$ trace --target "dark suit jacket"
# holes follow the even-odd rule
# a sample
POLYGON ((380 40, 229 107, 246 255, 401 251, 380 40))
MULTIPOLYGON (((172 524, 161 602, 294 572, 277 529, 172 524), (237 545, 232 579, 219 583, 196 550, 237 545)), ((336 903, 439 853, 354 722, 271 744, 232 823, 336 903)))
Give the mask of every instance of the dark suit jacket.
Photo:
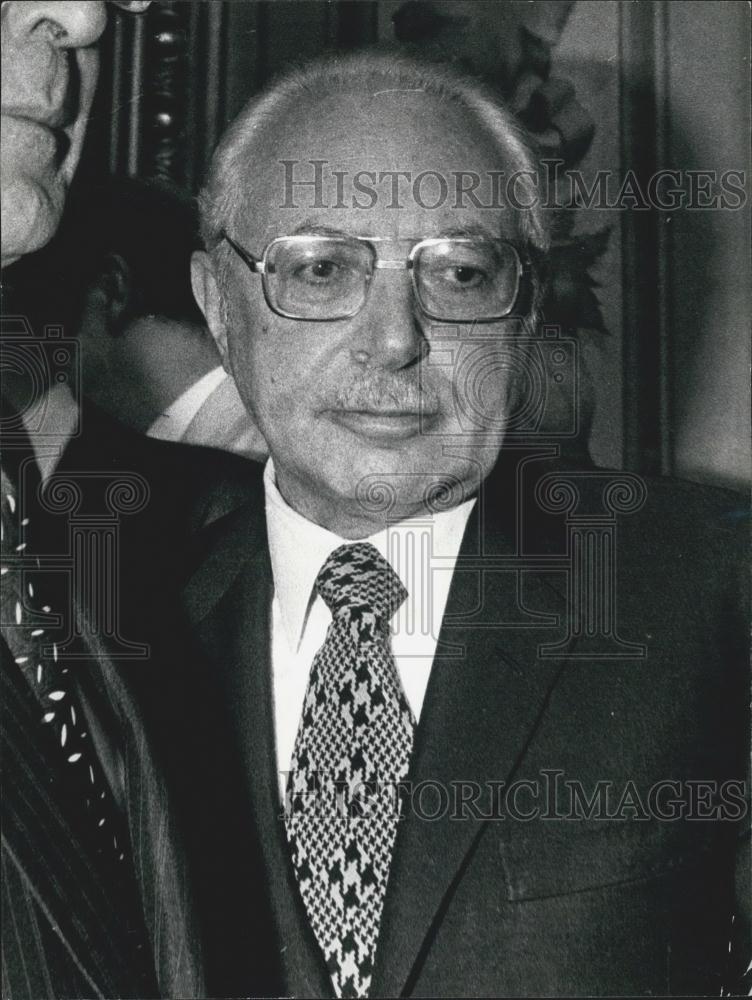
MULTIPOLYGON (((160 618, 160 602, 187 551, 191 520, 211 521, 211 500, 203 500, 214 481, 231 484, 225 498, 242 489, 249 464, 220 452, 153 441, 128 430, 91 407, 84 414, 82 435, 70 443, 40 500, 32 483, 19 493, 19 502, 33 506, 29 554, 60 561, 71 555, 70 525, 78 518, 91 527, 112 513, 105 503, 108 486, 134 480, 146 485, 145 501, 135 512, 121 515, 117 527, 118 548, 114 576, 88 589, 95 604, 103 594, 118 600, 117 636, 102 628, 92 629, 92 606, 60 584, 65 574, 49 573, 53 609, 65 612, 57 640, 78 657, 67 665, 83 705, 97 754, 128 823, 132 850, 127 879, 128 899, 89 840, 83 806, 65 785, 60 749, 41 724, 41 710, 28 684, 2 642, 3 874, 3 997, 13 998, 199 996, 205 993, 202 951, 186 848, 155 740, 141 721, 129 684, 142 672, 158 671, 150 637, 160 618), (66 483, 81 491, 78 508, 56 510, 55 498, 65 497, 66 483), (81 599, 77 609, 85 635, 69 636, 71 596, 81 599), (145 658, 123 659, 124 641, 147 649, 145 658)), ((91 583, 90 556, 84 551, 77 554, 79 573, 91 583)))
MULTIPOLYGON (((576 635, 577 599, 567 587, 566 565, 573 542, 563 512, 541 511, 541 477, 569 471, 542 461, 517 462, 514 453, 502 459, 467 526, 416 738, 409 779, 424 795, 408 804, 398 831, 377 952, 372 996, 600 995, 714 993, 738 977, 749 926, 734 897, 734 866, 741 818, 748 692, 736 576, 735 500, 723 493, 676 482, 649 481, 644 505, 614 521, 615 587, 599 590, 600 599, 616 605, 616 630, 599 654, 587 632, 576 635), (514 798, 498 791, 516 781, 514 798)), ((187 831, 187 853, 203 943, 207 992, 214 996, 280 995, 330 996, 331 987, 296 888, 278 803, 269 650, 271 583, 260 472, 247 503, 215 519, 196 535, 196 566, 177 605, 165 611, 160 670, 140 674, 132 693, 145 729, 158 734, 159 756, 174 795, 176 821, 187 831)), ((578 480, 581 502, 574 514, 603 513, 603 484, 592 472, 578 480)), ((577 548, 581 576, 597 565, 577 548)))

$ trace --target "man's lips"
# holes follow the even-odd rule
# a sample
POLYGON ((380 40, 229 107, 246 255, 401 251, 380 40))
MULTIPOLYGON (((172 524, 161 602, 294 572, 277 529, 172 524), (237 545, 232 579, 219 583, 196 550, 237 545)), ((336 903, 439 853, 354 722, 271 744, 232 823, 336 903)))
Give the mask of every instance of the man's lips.
POLYGON ((2 113, 4 117, 12 118, 22 122, 44 126, 52 130, 62 129, 72 122, 71 116, 67 114, 64 107, 61 105, 53 108, 40 108, 16 106, 2 106, 2 113))
POLYGON ((47 64, 38 67, 34 80, 28 81, 29 88, 24 91, 9 87, 3 94, 2 116, 46 127, 53 131, 61 131, 73 125, 78 115, 78 101, 75 97, 81 86, 72 86, 71 64, 75 57, 68 49, 49 48, 47 64))
POLYGON ((2 114, 3 122, 19 136, 24 134, 42 136, 50 148, 50 154, 54 156, 57 163, 62 163, 67 154, 71 144, 71 138, 65 127, 54 123, 62 120, 62 115, 53 115, 43 116, 42 120, 15 113, 11 113, 3 109, 2 114))
POLYGON ((414 410, 402 410, 336 409, 328 412, 331 419, 357 434, 374 439, 403 440, 415 436, 438 419, 438 411, 414 410))

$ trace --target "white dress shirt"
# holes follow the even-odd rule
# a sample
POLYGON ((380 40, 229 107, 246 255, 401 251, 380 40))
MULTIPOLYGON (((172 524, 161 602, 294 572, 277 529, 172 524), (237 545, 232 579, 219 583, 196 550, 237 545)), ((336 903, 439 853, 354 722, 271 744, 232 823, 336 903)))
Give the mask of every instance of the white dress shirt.
POLYGON ((150 426, 146 432, 147 436, 168 441, 181 441, 189 425, 206 400, 228 376, 220 364, 208 372, 176 398, 170 405, 150 426))
MULTIPOLYGON (((314 588, 316 577, 329 555, 343 543, 351 542, 302 517, 285 502, 276 486, 272 459, 265 466, 264 481, 268 538, 274 585, 271 632, 275 735, 281 795, 284 791, 285 774, 289 769, 313 658, 325 639, 332 614, 314 588)), ((415 717, 419 719, 455 566, 467 521, 475 502, 473 498, 452 509, 415 518, 392 525, 366 539, 387 559, 408 591, 408 598, 391 621, 391 646, 404 693, 415 717)))
POLYGON ((36 458, 42 480, 46 481, 55 471, 60 458, 71 437, 80 430, 80 415, 78 403, 66 382, 53 384, 44 396, 40 397, 39 404, 28 408, 22 412, 21 416, 36 458))

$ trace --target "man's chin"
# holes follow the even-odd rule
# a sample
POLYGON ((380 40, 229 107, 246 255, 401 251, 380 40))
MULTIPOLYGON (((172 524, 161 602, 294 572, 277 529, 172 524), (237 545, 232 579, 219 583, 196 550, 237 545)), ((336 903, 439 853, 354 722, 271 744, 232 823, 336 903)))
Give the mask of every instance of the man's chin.
POLYGON ((340 470, 338 485, 341 499, 367 519, 375 522, 394 521, 435 513, 458 506, 477 492, 478 480, 484 475, 476 462, 460 460, 448 467, 440 454, 424 453, 408 455, 401 461, 387 461, 383 450, 381 454, 363 453, 354 458, 349 468, 340 470))
POLYGON ((25 176, 15 178, 11 184, 3 185, 1 197, 2 203, 2 267, 8 266, 20 258, 45 246, 55 234, 62 215, 66 190, 62 180, 57 178, 41 181, 25 176))
POLYGON ((378 522, 382 521, 397 522, 412 518, 435 514, 458 506, 473 496, 476 490, 463 475, 420 472, 409 474, 393 472, 364 476, 358 483, 356 489, 356 500, 358 508, 367 516, 378 522))

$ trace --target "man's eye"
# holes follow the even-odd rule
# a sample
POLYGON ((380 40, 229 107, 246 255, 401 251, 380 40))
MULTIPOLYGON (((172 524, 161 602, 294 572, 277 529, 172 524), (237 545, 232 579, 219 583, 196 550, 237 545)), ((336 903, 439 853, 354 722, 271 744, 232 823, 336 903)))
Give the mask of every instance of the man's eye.
POLYGON ((311 260, 298 266, 295 270, 294 275, 296 279, 311 283, 322 283, 335 281, 343 277, 344 267, 331 259, 320 258, 322 259, 311 260))
POLYGON ((471 266, 459 265, 446 270, 442 276, 444 281, 452 285, 465 289, 476 288, 487 282, 487 274, 482 270, 471 266))
POLYGON ((315 261, 311 264, 309 269, 312 276, 319 279, 327 279, 333 276, 340 267, 332 261, 323 259, 315 261))

